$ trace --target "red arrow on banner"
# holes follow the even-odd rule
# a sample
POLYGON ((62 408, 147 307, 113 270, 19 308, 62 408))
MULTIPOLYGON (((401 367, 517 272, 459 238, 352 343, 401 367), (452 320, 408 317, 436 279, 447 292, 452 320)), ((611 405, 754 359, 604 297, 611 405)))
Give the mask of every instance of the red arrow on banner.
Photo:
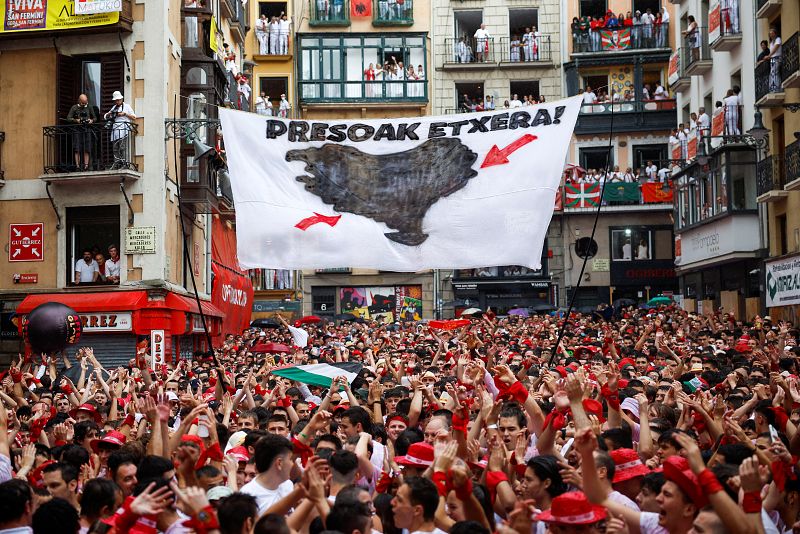
POLYGON ((515 151, 529 143, 537 139, 537 136, 530 134, 526 134, 521 137, 504 148, 500 150, 495 144, 489 151, 480 167, 482 168, 509 163, 508 157, 515 151))
POLYGON ((303 219, 294 226, 301 230, 305 231, 310 227, 316 224, 321 223, 325 223, 332 227, 336 225, 339 221, 342 215, 334 216, 327 216, 319 214, 314 211, 314 215, 303 219))

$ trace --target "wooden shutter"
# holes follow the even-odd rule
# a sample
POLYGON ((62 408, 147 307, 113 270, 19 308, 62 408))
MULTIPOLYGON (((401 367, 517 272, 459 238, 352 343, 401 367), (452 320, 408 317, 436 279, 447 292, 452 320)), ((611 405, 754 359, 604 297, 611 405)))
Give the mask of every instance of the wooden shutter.
POLYGON ((101 56, 101 97, 100 108, 101 116, 109 110, 113 106, 112 97, 114 91, 121 91, 125 97, 125 101, 133 107, 133 100, 130 95, 125 95, 125 71, 126 73, 125 60, 121 53, 119 54, 108 54, 101 56))
POLYGON ((72 57, 61 55, 57 55, 57 66, 56 119, 55 124, 63 124, 72 106, 77 103, 80 92, 79 84, 81 76, 81 62, 72 57))

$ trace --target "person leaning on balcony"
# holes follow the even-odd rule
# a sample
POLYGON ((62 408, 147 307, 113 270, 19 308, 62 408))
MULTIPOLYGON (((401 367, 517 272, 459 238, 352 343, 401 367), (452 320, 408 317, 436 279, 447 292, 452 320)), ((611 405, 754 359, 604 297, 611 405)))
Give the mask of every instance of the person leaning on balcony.
POLYGON ((764 62, 769 60, 770 53, 769 44, 767 40, 762 40, 760 43, 760 48, 761 50, 757 57, 756 65, 764 62))
POLYGON ((692 61, 696 61, 699 60, 701 40, 700 37, 697 23, 694 16, 690 15, 687 18, 688 24, 687 29, 681 33, 686 38, 687 46, 691 49, 692 61))
POLYGON ((261 14, 260 18, 256 21, 255 28, 255 33, 259 46, 259 55, 266 55, 269 53, 268 42, 268 28, 269 24, 265 14, 261 14))
POLYGON ((667 91, 660 82, 656 82, 656 87, 654 93, 654 100, 663 100, 667 99, 669 95, 667 91))
POLYGON ((72 137, 75 165, 80 169, 88 170, 90 163, 90 156, 94 141, 94 136, 90 125, 98 121, 93 107, 89 106, 88 97, 84 94, 80 94, 78 103, 72 106, 66 118, 67 122, 79 125, 74 128, 72 137))
POLYGON ((124 102, 123 96, 120 91, 114 91, 112 98, 114 105, 104 116, 104 119, 111 122, 111 138, 115 162, 115 164, 128 161, 128 155, 126 152, 125 141, 130 133, 132 120, 137 118, 133 110, 130 105, 124 102))
POLYGON ((636 10, 633 17, 632 22, 632 39, 634 48, 642 48, 642 23, 643 25, 641 10, 636 10))
POLYGON ((723 101, 725 109, 725 123, 726 135, 740 135, 739 122, 739 99, 733 89, 729 89, 723 101))
POLYGON ((105 260, 105 276, 108 283, 117 284, 120 282, 120 258, 116 244, 108 247, 109 258, 105 260))
POLYGON ((280 25, 279 20, 277 16, 273 16, 270 21, 268 28, 269 34, 269 54, 274 55, 278 55, 280 25))
POLYGON ((488 59, 489 49, 489 40, 491 37, 484 23, 481 23, 480 27, 475 32, 474 36, 476 43, 476 62, 484 62, 488 59))
POLYGON ((75 268, 75 273, 74 284, 82 284, 93 283, 97 281, 100 275, 98 263, 96 262, 90 249, 84 249, 82 254, 83 258, 76 263, 75 268))
POLYGON ((290 28, 290 22, 287 15, 285 13, 281 13, 279 24, 279 31, 278 54, 283 55, 288 55, 288 47, 290 28))
POLYGON ((705 107, 699 107, 699 115, 697 121, 697 126, 703 136, 707 136, 709 133, 711 124, 711 120, 709 116, 706 112, 705 107))
POLYGON ((769 86, 770 92, 778 92, 781 88, 781 67, 780 69, 782 58, 782 41, 775 27, 770 27, 769 34, 769 49, 770 67, 769 86))

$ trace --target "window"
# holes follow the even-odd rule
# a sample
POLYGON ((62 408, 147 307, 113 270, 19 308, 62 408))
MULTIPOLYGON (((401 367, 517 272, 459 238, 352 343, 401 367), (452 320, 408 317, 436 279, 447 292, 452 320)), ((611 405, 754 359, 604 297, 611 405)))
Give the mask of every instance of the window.
POLYGON ((580 0, 580 16, 600 17, 604 16, 607 10, 605 0, 580 0))
POLYGON ((608 86, 608 74, 604 74, 600 75, 586 75, 582 76, 583 82, 583 87, 584 91, 587 87, 591 87, 596 96, 601 97, 600 92, 607 92, 608 86))
POLYGON ((540 96, 539 87, 539 81, 510 81, 510 98, 513 98, 514 94, 518 95, 518 99, 522 101, 524 96, 532 96, 535 101, 539 101, 540 96))
POLYGON ((627 227, 625 228, 611 228, 611 255, 612 261, 637 261, 660 260, 673 260, 673 238, 671 229, 654 229, 643 227, 627 227))
POLYGON ((633 12, 637 11, 637 10, 644 14, 649 9, 653 15, 661 11, 661 0, 633 0, 633 12))
POLYGON ((455 110, 447 110, 450 112, 464 112, 471 111, 473 107, 484 101, 484 84, 481 82, 466 82, 462 83, 455 83, 455 93, 454 98, 455 106, 455 110))
POLYGON ((454 37, 457 39, 463 37, 468 41, 473 37, 476 31, 480 26, 483 21, 483 14, 481 10, 459 11, 458 10, 454 12, 455 33, 454 37))
POLYGON ((609 149, 606 145, 605 147, 595 147, 579 148, 579 156, 580 164, 585 170, 598 169, 613 168, 614 162, 613 151, 609 153, 609 149))
POLYGON ((667 166, 668 154, 668 148, 666 144, 652 144, 654 145, 633 146, 633 161, 634 169, 638 168, 643 170, 646 166, 648 161, 652 161, 660 168, 667 166))
POLYGON ((67 208, 67 273, 68 285, 76 285, 76 270, 80 261, 88 267, 81 266, 83 272, 81 276, 82 284, 90 284, 93 277, 89 268, 93 261, 97 263, 101 276, 94 284, 109 284, 105 279, 105 261, 110 258, 109 247, 113 245, 117 248, 118 255, 123 252, 120 248, 120 210, 118 205, 111 206, 97 206, 74 208, 67 208), (85 263, 83 252, 87 250, 91 253, 87 256, 90 262, 85 263))
POLYGON ((351 101, 376 100, 427 100, 426 78, 427 74, 425 37, 421 34, 387 35, 383 36, 350 34, 340 37, 326 36, 304 36, 300 41, 301 52, 300 57, 300 87, 302 100, 336 100, 351 101))
POLYGON ((272 17, 280 17, 282 14, 287 13, 287 4, 284 2, 259 2, 259 17, 264 14, 267 18, 267 20, 271 20, 272 17))
POLYGON ((101 101, 101 63, 98 61, 82 61, 82 93, 87 95, 89 104, 99 110, 102 104, 108 104, 101 101))
POLYGON ((56 92, 57 106, 57 119, 59 123, 66 118, 72 106, 77 103, 80 94, 86 94, 89 98, 90 105, 96 106, 95 110, 100 116, 111 108, 112 104, 111 96, 115 90, 124 91, 124 73, 125 65, 122 53, 107 54, 86 56, 70 56, 58 55, 57 60, 57 88, 56 92))
POLYGON ((288 78, 284 77, 259 77, 259 91, 265 94, 271 102, 274 111, 278 109, 280 101, 280 97, 283 93, 288 96, 288 78))
POLYGON ((312 314, 320 316, 333 316, 336 312, 336 294, 337 292, 335 287, 312 287, 312 314))
POLYGON ((538 9, 532 8, 527 8, 525 9, 509 9, 509 35, 521 36, 529 30, 534 31, 538 30, 539 26, 538 13, 538 9))

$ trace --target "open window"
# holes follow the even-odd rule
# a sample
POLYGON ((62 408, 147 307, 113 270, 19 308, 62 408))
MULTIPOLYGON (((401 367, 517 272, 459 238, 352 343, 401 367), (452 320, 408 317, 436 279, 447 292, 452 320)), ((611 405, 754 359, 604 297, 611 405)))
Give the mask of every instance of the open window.
POLYGON ((259 17, 264 14, 269 21, 274 17, 279 17, 283 14, 287 13, 287 2, 259 2, 259 17))
POLYGON ((288 77, 260 77, 258 82, 259 94, 264 93, 271 103, 273 108, 273 112, 276 113, 279 106, 282 94, 288 95, 288 77))
POLYGON ((642 13, 646 13, 649 8, 651 14, 655 15, 656 13, 660 12, 661 8, 661 0, 633 0, 632 4, 634 12, 638 10, 642 13))
POLYGON ((511 81, 509 85, 510 89, 509 97, 513 99, 513 95, 518 95, 518 99, 522 101, 524 96, 532 96, 538 102, 540 98, 539 85, 539 81, 511 81))
POLYGON ((674 239, 671 230, 666 228, 661 229, 642 227, 628 227, 624 228, 611 228, 611 261, 637 261, 660 260, 673 260, 673 253, 674 239))
POLYGON ((534 31, 539 29, 538 9, 534 8, 523 8, 519 9, 509 9, 509 36, 521 36, 529 30, 534 31))
POLYGON ((116 246, 118 254, 122 252, 120 248, 120 210, 118 205, 67 208, 66 218, 67 226, 67 285, 107 285, 111 283, 104 279, 106 270, 104 263, 110 258, 109 247, 116 246), (96 278, 90 273, 96 264, 100 273, 96 278), (85 261, 84 254, 87 250, 89 262, 85 261), (80 271, 80 280, 75 276, 80 271), (86 264, 79 266, 79 262, 86 264))
POLYGON ((470 107, 483 103, 484 95, 484 86, 483 82, 462 82, 460 83, 455 83, 455 91, 454 100, 455 108, 454 112, 463 112, 470 111, 470 107))
POLYGON ((664 144, 654 144, 650 145, 641 145, 633 147, 633 157, 634 169, 638 168, 643 169, 646 167, 648 161, 652 161, 660 168, 663 166, 667 166, 668 154, 668 147, 664 144))
POLYGON ((580 0, 580 16, 600 17, 604 16, 607 10, 607 4, 606 0, 580 0))
POLYGON ((462 11, 454 11, 455 33, 454 37, 457 39, 463 36, 468 41, 473 37, 476 31, 480 26, 483 21, 483 14, 482 10, 476 10, 462 11))
POLYGON ((609 169, 613 168, 614 163, 613 150, 609 152, 609 148, 607 146, 603 147, 588 147, 579 149, 579 153, 580 165, 585 169, 596 169, 594 170, 604 169, 608 166, 609 169))

